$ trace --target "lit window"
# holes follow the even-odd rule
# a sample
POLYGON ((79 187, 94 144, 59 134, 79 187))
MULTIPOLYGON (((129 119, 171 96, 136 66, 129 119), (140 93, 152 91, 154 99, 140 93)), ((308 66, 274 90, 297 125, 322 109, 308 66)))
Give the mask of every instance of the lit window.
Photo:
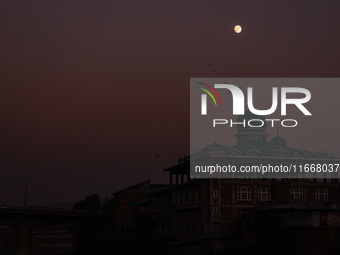
POLYGON ((270 201, 271 199, 271 195, 270 188, 258 188, 258 200, 261 201, 270 201))
POLYGON ((326 189, 316 189, 315 192, 316 200, 319 201, 328 201, 328 190, 326 189))
POLYGON ((305 200, 303 198, 303 189, 301 188, 292 188, 291 191, 291 199, 297 201, 301 201, 305 200))
POLYGON ((251 200, 251 191, 249 187, 239 187, 238 190, 238 200, 244 200, 248 201, 251 200))

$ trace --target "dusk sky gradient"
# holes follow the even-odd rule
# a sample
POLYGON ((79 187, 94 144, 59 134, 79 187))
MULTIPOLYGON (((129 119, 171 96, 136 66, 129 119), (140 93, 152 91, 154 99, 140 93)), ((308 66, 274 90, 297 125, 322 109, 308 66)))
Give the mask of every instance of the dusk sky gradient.
POLYGON ((28 182, 28 205, 34 205, 83 199, 88 194, 97 193, 102 197, 127 186, 149 179, 153 182, 167 182, 161 170, 176 163, 178 158, 189 154, 189 77, 340 77, 340 1, 254 1, 248 0, 224 1, 148 1, 59 1, 40 1, 0 1, 0 118, 0 204, 23 204, 25 180, 28 182), (241 34, 234 34, 233 27, 239 23, 243 29, 241 34))

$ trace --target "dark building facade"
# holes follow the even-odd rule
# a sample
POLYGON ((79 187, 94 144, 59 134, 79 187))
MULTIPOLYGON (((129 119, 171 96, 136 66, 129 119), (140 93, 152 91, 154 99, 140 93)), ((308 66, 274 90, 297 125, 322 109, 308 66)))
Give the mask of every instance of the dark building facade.
MULTIPOLYGON (((164 170, 170 177, 169 185, 154 185, 147 181, 114 193, 113 223, 118 234, 130 232, 136 239, 145 241, 154 254, 254 254, 258 252, 264 254, 300 254, 308 250, 310 254, 334 254, 339 251, 340 235, 340 189, 338 179, 334 178, 291 178, 270 179, 258 178, 243 178, 197 179, 190 175, 190 156, 179 159, 178 164, 164 170), (306 235, 314 242, 307 242, 306 235)), ((288 147, 286 140, 278 135, 267 141, 266 127, 261 128, 239 127, 236 134, 237 145, 231 147, 214 143, 201 149, 197 154, 221 158, 233 164, 245 164, 250 165, 259 163, 282 164, 289 162, 303 163, 312 161, 320 163, 327 162, 339 163, 339 159, 326 152, 311 152, 307 150, 288 147)), ((249 113, 239 118, 238 122, 255 117, 249 113)))
MULTIPOLYGON (((300 228, 310 227, 318 229, 322 227, 338 228, 340 212, 339 210, 340 194, 338 179, 330 178, 319 178, 299 179, 295 178, 265 179, 258 178, 230 179, 198 179, 190 178, 190 159, 186 157, 179 160, 179 164, 164 170, 170 174, 170 181, 175 187, 172 191, 172 207, 171 230, 176 240, 178 254, 195 252, 195 254, 220 254, 233 251, 237 254, 248 251, 243 248, 250 239, 240 233, 249 229, 250 219, 260 219, 263 211, 268 211, 272 215, 276 214, 281 217, 280 221, 284 227, 294 227, 285 221, 280 206, 290 208, 288 211, 294 211, 291 215, 296 215, 296 208, 310 208, 304 210, 310 217, 309 225, 301 225, 300 228), (319 206, 308 207, 309 202, 319 206)), ((211 156, 217 159, 222 158, 233 164, 245 164, 250 165, 259 163, 282 164, 289 162, 301 163, 308 162, 326 163, 333 162, 339 163, 335 156, 324 151, 317 153, 287 146, 286 140, 278 135, 267 142, 266 127, 260 128, 243 127, 239 126, 236 135, 237 145, 230 147, 215 143, 201 149, 198 154, 211 156)), ((248 110, 245 116, 239 117, 238 122, 254 118, 248 110)), ((337 229, 332 237, 340 241, 337 229)))

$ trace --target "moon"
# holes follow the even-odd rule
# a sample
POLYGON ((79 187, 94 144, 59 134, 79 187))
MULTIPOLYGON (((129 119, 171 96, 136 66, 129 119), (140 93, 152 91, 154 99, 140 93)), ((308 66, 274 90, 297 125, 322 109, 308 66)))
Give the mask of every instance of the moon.
POLYGON ((236 25, 234 28, 235 33, 239 34, 240 32, 241 34, 242 29, 243 28, 239 25, 236 25))

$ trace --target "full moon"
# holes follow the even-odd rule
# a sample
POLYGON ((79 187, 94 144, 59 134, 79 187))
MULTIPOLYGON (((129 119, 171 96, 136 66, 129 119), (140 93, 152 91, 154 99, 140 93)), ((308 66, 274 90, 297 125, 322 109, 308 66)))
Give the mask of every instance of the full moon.
POLYGON ((242 29, 243 28, 239 25, 236 25, 234 28, 235 33, 241 33, 242 29))

